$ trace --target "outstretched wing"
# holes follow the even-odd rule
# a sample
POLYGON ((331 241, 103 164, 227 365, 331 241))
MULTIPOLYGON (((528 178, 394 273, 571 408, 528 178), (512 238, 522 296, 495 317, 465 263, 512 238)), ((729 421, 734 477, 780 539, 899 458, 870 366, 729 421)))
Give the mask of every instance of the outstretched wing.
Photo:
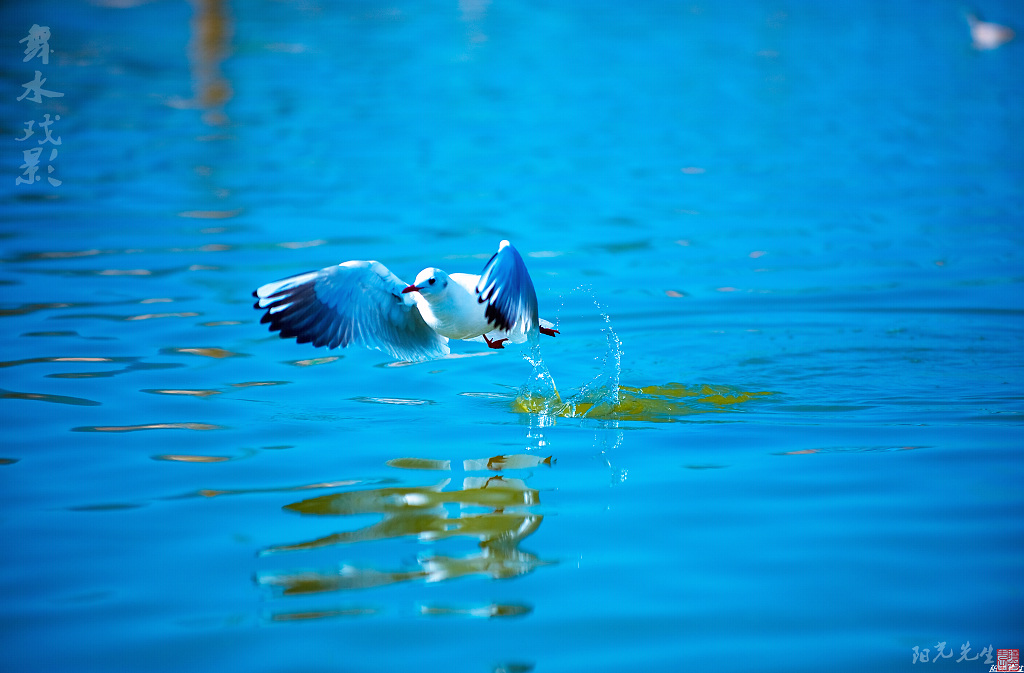
POLYGON ((254 308, 266 311, 260 323, 270 323, 270 331, 279 331, 282 338, 296 338, 297 342, 333 348, 355 344, 382 351, 400 360, 424 360, 449 354, 446 338, 438 334, 424 322, 413 300, 401 290, 407 285, 377 261, 350 261, 338 265, 294 276, 261 286, 253 294, 257 299, 254 308))
POLYGON ((485 265, 475 289, 479 303, 487 303, 485 314, 489 323, 501 330, 508 331, 515 329, 525 334, 538 325, 538 304, 534 287, 523 260, 519 253, 506 239, 499 244, 499 249, 485 265))

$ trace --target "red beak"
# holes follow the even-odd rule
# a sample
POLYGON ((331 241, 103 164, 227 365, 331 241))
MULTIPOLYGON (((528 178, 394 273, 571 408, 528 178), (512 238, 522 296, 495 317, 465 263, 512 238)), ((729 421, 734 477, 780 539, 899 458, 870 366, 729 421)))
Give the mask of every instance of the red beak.
POLYGON ((407 293, 411 292, 418 291, 422 288, 420 288, 414 285, 409 285, 409 286, 403 289, 401 293, 407 293))

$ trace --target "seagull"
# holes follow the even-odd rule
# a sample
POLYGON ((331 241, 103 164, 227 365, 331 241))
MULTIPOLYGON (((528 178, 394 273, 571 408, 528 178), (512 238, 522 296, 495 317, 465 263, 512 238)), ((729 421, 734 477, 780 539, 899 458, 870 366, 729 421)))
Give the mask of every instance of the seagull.
POLYGON ((1015 32, 1006 26, 984 21, 974 14, 970 13, 967 16, 974 48, 980 50, 989 50, 994 49, 1011 40, 1015 37, 1015 32))
POLYGON ((536 293, 521 254, 506 240, 501 241, 497 252, 486 263, 480 275, 449 273, 434 267, 425 268, 407 285, 378 261, 353 260, 262 285, 252 293, 257 299, 253 307, 265 312, 260 321, 282 337, 331 349, 355 344, 384 352, 401 361, 421 361, 449 355, 448 339, 483 340, 491 348, 504 348, 504 342, 521 343, 536 331, 552 337, 559 333, 550 322, 539 319, 536 293))

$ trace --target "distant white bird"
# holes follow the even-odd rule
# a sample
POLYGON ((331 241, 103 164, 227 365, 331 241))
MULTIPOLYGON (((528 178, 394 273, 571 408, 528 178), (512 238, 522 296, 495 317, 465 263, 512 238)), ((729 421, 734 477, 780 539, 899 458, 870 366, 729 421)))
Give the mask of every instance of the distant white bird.
POLYGON ((503 348, 504 341, 523 342, 532 329, 553 337, 557 332, 548 321, 539 320, 536 293, 522 257, 506 239, 478 275, 445 272, 433 267, 424 268, 408 286, 378 261, 350 261, 263 285, 252 294, 257 298, 254 308, 267 311, 260 320, 283 338, 296 338, 297 342, 333 348, 355 344, 382 351, 400 360, 424 360, 449 354, 448 339, 472 340, 480 337, 492 348, 503 348))
POLYGON ((1011 40, 1015 37, 1015 32, 1006 26, 984 21, 970 12, 967 16, 974 47, 979 50, 989 50, 994 49, 1011 40))

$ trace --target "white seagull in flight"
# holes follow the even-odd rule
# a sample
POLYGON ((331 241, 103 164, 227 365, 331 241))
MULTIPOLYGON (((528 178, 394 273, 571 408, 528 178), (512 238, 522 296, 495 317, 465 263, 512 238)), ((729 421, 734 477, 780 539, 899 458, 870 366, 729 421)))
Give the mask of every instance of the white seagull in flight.
POLYGON ((536 292, 520 253, 505 239, 478 275, 446 272, 433 266, 423 269, 409 286, 377 261, 354 260, 262 285, 252 295, 258 298, 253 308, 267 311, 260 320, 283 338, 296 338, 296 342, 336 348, 356 344, 385 352, 399 360, 416 361, 449 355, 448 338, 470 340, 481 337, 492 348, 503 348, 503 342, 522 343, 534 328, 551 337, 558 333, 549 322, 539 319, 536 292))

